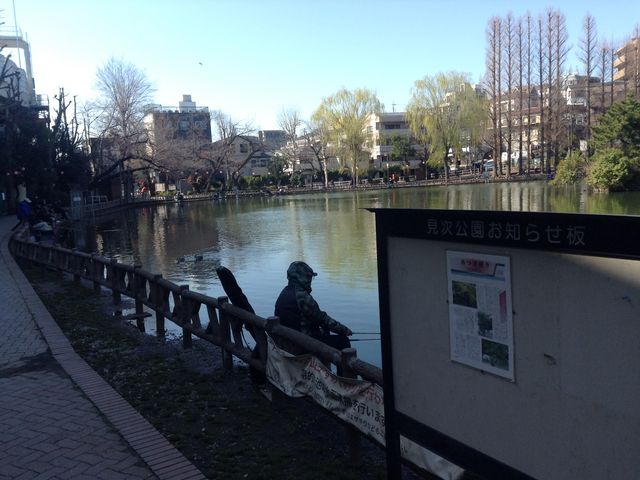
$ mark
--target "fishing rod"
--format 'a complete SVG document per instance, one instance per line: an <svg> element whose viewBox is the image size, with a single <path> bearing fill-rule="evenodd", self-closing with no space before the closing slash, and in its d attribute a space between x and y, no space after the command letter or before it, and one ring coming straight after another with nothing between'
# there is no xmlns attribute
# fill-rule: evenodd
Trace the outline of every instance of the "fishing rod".
<svg viewBox="0 0 640 480"><path fill-rule="evenodd" d="M357 335L380 335L380 332L352 332L352 334Z"/></svg>
<svg viewBox="0 0 640 480"><path fill-rule="evenodd" d="M364 339L349 339L350 342L367 341L380 341L380 338L368 338Z"/></svg>

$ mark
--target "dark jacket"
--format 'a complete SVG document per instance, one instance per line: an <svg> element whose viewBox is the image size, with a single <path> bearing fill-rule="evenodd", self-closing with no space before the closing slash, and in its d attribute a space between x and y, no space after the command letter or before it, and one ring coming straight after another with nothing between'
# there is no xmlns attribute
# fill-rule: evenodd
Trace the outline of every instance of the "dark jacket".
<svg viewBox="0 0 640 480"><path fill-rule="evenodd" d="M289 278L288 285L283 289L278 298L275 305L275 315L279 317L281 324L317 338L322 336L323 330L347 335L349 329L320 309L316 301L310 294L311 289L309 281L292 278Z"/></svg>

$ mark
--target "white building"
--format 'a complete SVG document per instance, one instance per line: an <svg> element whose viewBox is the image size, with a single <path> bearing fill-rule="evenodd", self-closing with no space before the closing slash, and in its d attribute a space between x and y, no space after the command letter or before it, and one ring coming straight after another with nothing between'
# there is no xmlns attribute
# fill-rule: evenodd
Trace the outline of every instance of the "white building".
<svg viewBox="0 0 640 480"><path fill-rule="evenodd" d="M37 106L39 102L35 90L35 84L32 72L30 46L28 42L22 38L22 34L19 30L13 27L0 27L0 44L3 48L0 57L0 71L4 71L5 75L0 84L0 95L6 98L14 93L9 91L12 88L18 87L20 95L20 99L23 105L28 107ZM14 86L11 85L10 79L14 79Z"/></svg>

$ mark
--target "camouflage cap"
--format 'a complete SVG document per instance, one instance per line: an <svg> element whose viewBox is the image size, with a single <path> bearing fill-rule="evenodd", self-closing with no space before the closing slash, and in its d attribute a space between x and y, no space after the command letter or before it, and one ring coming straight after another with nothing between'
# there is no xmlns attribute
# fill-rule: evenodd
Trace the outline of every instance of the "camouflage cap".
<svg viewBox="0 0 640 480"><path fill-rule="evenodd" d="M287 278L290 279L300 281L302 282L307 281L312 277L317 275L307 263L300 261L294 261L289 265L287 272Z"/></svg>

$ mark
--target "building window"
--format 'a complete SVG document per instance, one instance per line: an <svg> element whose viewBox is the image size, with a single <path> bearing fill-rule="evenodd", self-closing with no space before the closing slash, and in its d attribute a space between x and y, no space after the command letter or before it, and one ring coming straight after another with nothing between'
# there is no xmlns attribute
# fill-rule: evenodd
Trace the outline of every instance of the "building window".
<svg viewBox="0 0 640 480"><path fill-rule="evenodd" d="M248 153L248 145L244 143L241 143L239 146L239 152L242 153Z"/></svg>

